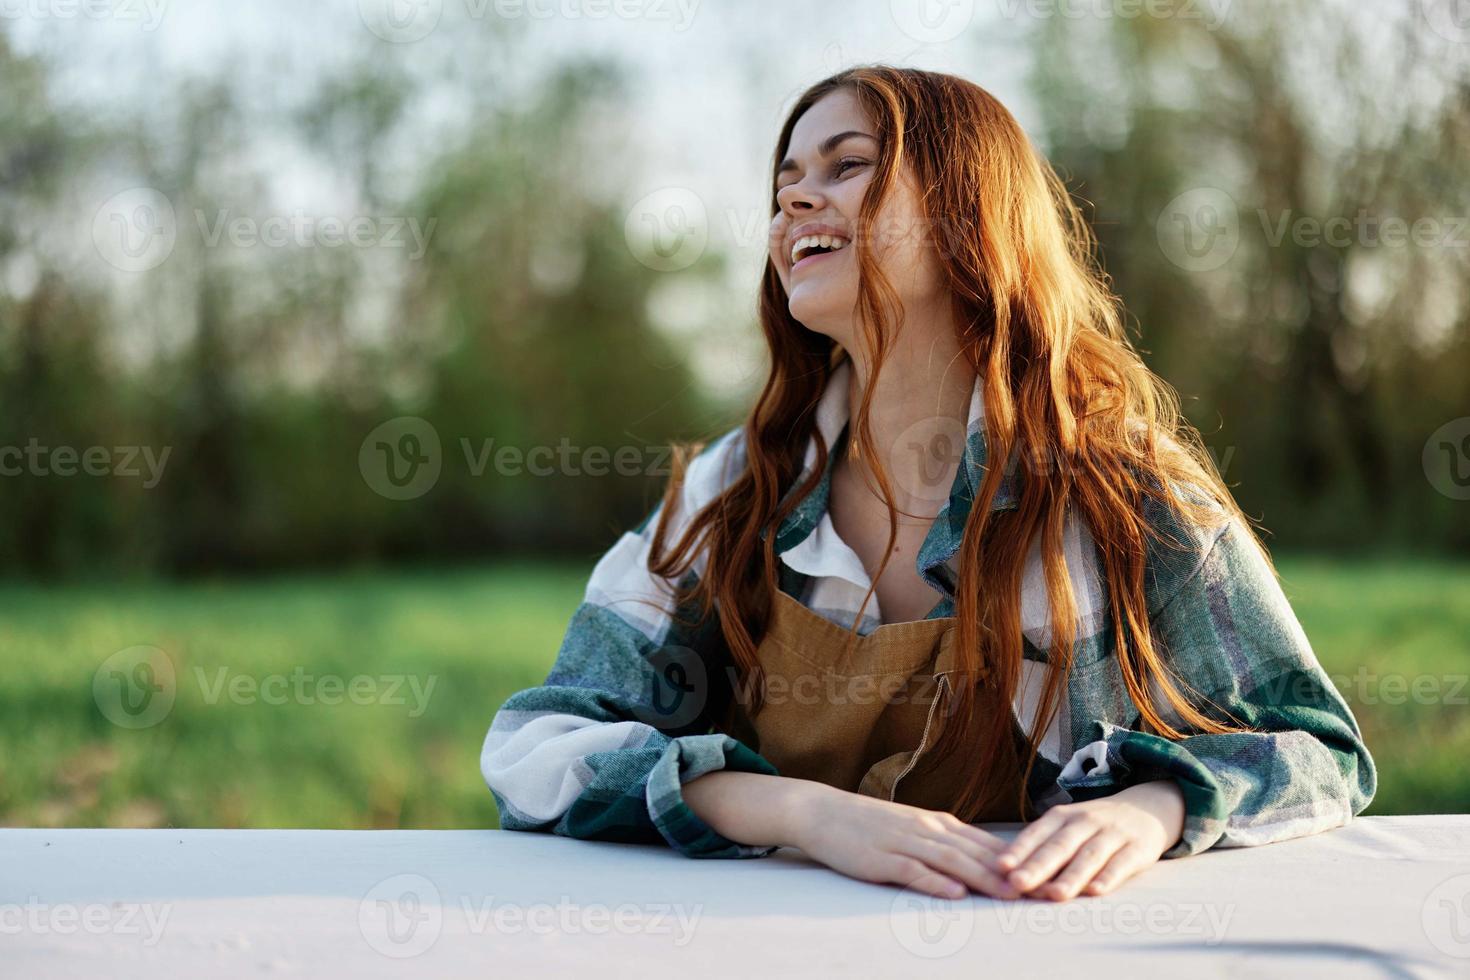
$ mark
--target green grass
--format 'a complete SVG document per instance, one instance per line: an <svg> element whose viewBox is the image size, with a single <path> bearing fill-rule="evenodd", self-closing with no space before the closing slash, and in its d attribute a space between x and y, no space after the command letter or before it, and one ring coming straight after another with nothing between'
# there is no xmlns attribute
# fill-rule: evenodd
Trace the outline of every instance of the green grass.
<svg viewBox="0 0 1470 980"><path fill-rule="evenodd" d="M0 688L0 824L56 826L385 827L453 828L495 826L495 807L478 773L478 750L493 712L510 693L543 680L583 586L588 567L529 564L450 572L294 576L263 581L131 586L0 586L0 645L8 669ZM1325 667L1342 683L1380 768L1380 789L1369 813L1463 811L1470 802L1470 688L1470 564L1377 563L1281 559L1286 588ZM109 722L93 693L94 674L109 656L138 644L162 649L176 672L176 701L159 723L133 730ZM419 715L407 680L397 692L405 703L271 703L211 695L222 668L226 677L269 678L404 678L433 686ZM366 699L388 694L387 682L359 690Z"/></svg>

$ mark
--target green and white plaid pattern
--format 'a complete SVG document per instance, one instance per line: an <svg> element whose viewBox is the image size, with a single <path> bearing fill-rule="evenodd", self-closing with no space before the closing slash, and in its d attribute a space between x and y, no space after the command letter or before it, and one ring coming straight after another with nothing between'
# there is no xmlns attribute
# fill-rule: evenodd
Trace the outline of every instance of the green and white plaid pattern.
<svg viewBox="0 0 1470 980"><path fill-rule="evenodd" d="M1146 520L1189 547L1151 549L1146 582L1152 634L1174 672L1212 704L1262 732L1242 735L1197 735L1175 742L1139 731L1140 714L1125 689L1115 653L1103 572L1085 523L1073 519L1063 541L1077 605L1078 632L1067 696L1042 739L1028 790L1039 808L1105 796L1140 782L1168 777L1180 785L1188 810L1182 839L1162 856L1175 858L1215 847L1248 846L1312 834L1343 825L1367 806L1376 791L1376 770L1351 710L1326 675L1261 551L1239 521L1201 533L1150 502ZM778 775L776 768L751 748L713 729L712 720L732 695L731 666L712 620L695 633L672 617L671 584L650 574L647 560L658 509L625 535L598 562L544 685L513 694L494 717L482 748L481 766L505 829L543 831L584 839L666 843L689 857L759 857L776 848L738 844L715 831L684 804L682 784L719 768ZM860 560L833 530L827 504L835 451L821 481L777 531L781 587L814 611L845 628L853 622L869 582ZM980 382L971 397L964 456L948 496L917 557L917 569L943 596L930 617L952 616L956 553L987 462ZM1048 667L1049 615L1038 551L1034 545L1022 582L1023 677L1011 709L1023 730L1031 731ZM670 528L674 540L693 514L732 480L744 464L740 430L736 427L695 458ZM817 411L816 426L832 448L846 435L848 361L831 378ZM993 508L1017 507L1013 457ZM869 601L859 632L871 632L882 620L874 600ZM816 466L815 443L806 450L807 472ZM703 574L703 558L689 574Z"/></svg>

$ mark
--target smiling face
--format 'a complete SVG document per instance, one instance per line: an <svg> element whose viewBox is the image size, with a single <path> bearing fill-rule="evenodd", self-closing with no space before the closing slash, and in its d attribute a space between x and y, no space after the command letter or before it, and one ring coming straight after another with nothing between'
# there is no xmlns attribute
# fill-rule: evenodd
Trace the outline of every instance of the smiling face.
<svg viewBox="0 0 1470 980"><path fill-rule="evenodd" d="M779 209L770 226L770 259L786 292L791 316L808 328L826 334L852 353L858 335L856 309L860 268L852 241L858 231L862 199L875 174L879 150L875 128L852 90L842 87L818 100L796 121L785 156L776 176L776 199ZM915 319L927 309L938 309L943 297L941 270L932 250L926 248L928 222L906 166L884 201L868 233L875 258L898 295L908 316Z"/></svg>

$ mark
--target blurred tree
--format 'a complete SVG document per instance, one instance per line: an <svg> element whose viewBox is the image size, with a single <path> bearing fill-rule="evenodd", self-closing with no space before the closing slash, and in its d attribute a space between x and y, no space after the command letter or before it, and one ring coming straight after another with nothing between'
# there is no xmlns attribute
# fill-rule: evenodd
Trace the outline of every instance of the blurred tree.
<svg viewBox="0 0 1470 980"><path fill-rule="evenodd" d="M1080 196L1091 201L1107 267L1140 328L1154 367L1177 386L1246 509L1264 520L1280 541L1298 545L1470 544L1470 520L1429 482L1420 460L1425 440L1441 424L1470 411L1470 332L1465 289L1470 250L1470 185L1452 176L1463 164L1470 125L1470 58L1419 17L1388 9L1290 2L1237 4L1218 24L1188 17L1049 18L1037 29L1036 89L1041 98L1049 153Z"/></svg>

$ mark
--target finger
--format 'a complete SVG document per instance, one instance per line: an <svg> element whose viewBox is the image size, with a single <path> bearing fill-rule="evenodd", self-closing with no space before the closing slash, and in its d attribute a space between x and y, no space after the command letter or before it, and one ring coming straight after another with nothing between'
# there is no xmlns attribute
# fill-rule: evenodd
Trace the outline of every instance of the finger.
<svg viewBox="0 0 1470 980"><path fill-rule="evenodd" d="M968 893L964 883L931 867L918 858L902 854L895 854L882 879L938 898L959 899Z"/></svg>
<svg viewBox="0 0 1470 980"><path fill-rule="evenodd" d="M958 833L986 848L987 851L997 856L1009 846L1007 841L999 836L976 825L960 821L954 829Z"/></svg>
<svg viewBox="0 0 1470 980"><path fill-rule="evenodd" d="M1047 839L1067 821L1068 814L1059 807L1054 807L1023 828L1004 850L997 857L998 865L1002 870L1009 871L1020 866L1041 843Z"/></svg>
<svg viewBox="0 0 1470 980"><path fill-rule="evenodd" d="M1000 877L1004 877L1005 872L997 863L997 855L1005 846L1004 842L984 831L960 821L956 818L951 818L934 827L924 827L917 835L959 848L974 857Z"/></svg>
<svg viewBox="0 0 1470 980"><path fill-rule="evenodd" d="M1007 882L1003 874L988 866L985 860L965 848L980 847L955 834L948 841L915 834L900 845L902 852L920 860L927 866L961 881L971 888L996 898L1011 899L1020 897L1020 891Z"/></svg>
<svg viewBox="0 0 1470 980"><path fill-rule="evenodd" d="M1140 849L1130 845L1123 848L1112 856L1108 862L1101 868L1084 890L1087 894L1094 895L1103 894L1118 887L1140 871L1149 863Z"/></svg>
<svg viewBox="0 0 1470 980"><path fill-rule="evenodd" d="M1090 821L1077 820L1064 825L1042 844L1034 849L1024 863L1009 873L1008 880L1022 891L1028 891L1037 885L1050 879L1064 864L1068 862L1082 845L1099 831L1098 825Z"/></svg>
<svg viewBox="0 0 1470 980"><path fill-rule="evenodd" d="M1102 831L1095 835L1079 848L1069 863L1050 881L1043 884L1036 890L1040 897L1060 901L1068 900L1076 896L1084 886L1090 883L1113 856L1129 843L1129 838L1115 831Z"/></svg>

